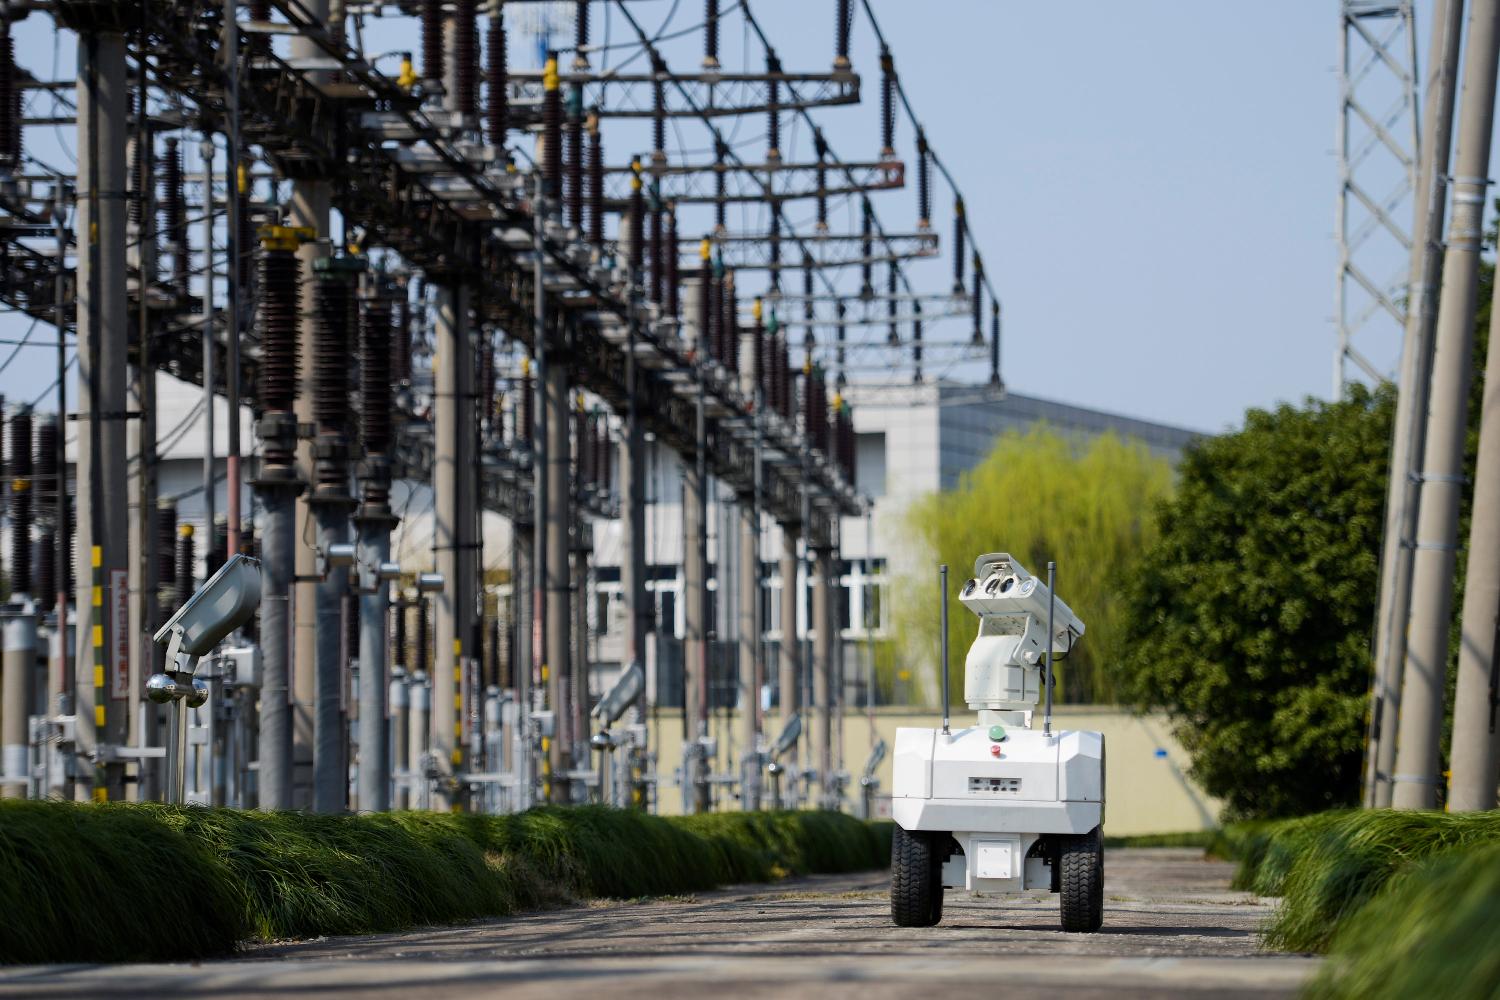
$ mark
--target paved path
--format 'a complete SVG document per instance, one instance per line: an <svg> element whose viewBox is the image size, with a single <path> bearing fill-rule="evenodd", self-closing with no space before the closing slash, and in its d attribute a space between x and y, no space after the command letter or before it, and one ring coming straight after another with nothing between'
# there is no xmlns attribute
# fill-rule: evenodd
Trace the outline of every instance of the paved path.
<svg viewBox="0 0 1500 1000"><path fill-rule="evenodd" d="M445 928L254 947L235 960L185 965L93 966L0 969L0 995L48 998L155 996L255 997L304 992L335 998L366 997L424 1000L497 995L546 999L585 994L611 998L745 997L915 998L952 990L987 997L1043 988L1068 997L1142 998L1169 995L1227 998L1292 996L1316 966L1316 958L1260 953L1253 932L1269 912L1269 902L1227 889L1231 866L1203 860L1198 850L1112 850L1106 858L1106 924L1097 935L1070 935L1059 932L1056 900L1053 896L972 898L950 889L941 926L907 931L890 926L886 873L820 877L640 903L608 903Z"/></svg>

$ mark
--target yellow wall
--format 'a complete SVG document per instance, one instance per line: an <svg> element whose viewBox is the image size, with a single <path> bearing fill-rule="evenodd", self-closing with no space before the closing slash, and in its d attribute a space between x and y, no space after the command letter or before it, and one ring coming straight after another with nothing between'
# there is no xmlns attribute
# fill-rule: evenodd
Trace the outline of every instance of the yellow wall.
<svg viewBox="0 0 1500 1000"><path fill-rule="evenodd" d="M1106 833L1116 835L1178 832L1214 828L1221 805L1186 777L1188 759L1164 718L1107 706L1062 706L1054 711L1054 728L1098 730L1105 735L1107 752L1106 797ZM668 815L682 812L683 795L675 780L682 758L682 713L663 710L652 723L651 746L658 752L659 811ZM844 766L851 774L848 809L859 792L858 780L873 743L868 716L859 712L847 714L844 724ZM874 715L874 732L892 748L897 726L936 726L941 723L937 712L918 713L906 708L879 708ZM721 715L715 718L710 732L720 740L718 761L723 765L731 748L736 761L742 747L737 718L726 726ZM891 777L890 754L877 771L881 794L889 796ZM772 739L780 729L780 719L771 714L765 726ZM974 714L966 712L953 715L954 726L971 724ZM738 805L722 791L719 809L733 809Z"/></svg>

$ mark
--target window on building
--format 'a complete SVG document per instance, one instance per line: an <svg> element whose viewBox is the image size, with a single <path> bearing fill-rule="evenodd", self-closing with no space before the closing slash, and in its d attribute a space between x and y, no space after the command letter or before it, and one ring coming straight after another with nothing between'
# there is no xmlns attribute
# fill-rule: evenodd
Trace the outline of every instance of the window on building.
<svg viewBox="0 0 1500 1000"><path fill-rule="evenodd" d="M884 432L856 433L856 490L875 499L884 496L886 491L886 437Z"/></svg>

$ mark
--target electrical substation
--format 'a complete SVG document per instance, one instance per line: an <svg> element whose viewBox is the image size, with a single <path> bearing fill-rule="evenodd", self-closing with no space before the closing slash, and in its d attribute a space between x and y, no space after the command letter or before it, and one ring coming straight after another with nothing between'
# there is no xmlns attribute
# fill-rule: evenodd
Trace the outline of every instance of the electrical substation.
<svg viewBox="0 0 1500 1000"><path fill-rule="evenodd" d="M1000 310L958 187L902 90L894 53L867 4L839 0L810 9L804 30L827 36L825 64L787 66L749 4L707 0L700 13L631 0L305 0L142 2L12 0L0 7L0 297L23 344L55 335L56 384L5 406L4 794L9 796L166 801L339 813L407 808L501 812L547 803L603 802L655 810L669 797L687 810L813 806L870 813L883 742L852 777L839 743L844 713L870 706L875 686L839 640L844 531L866 515L846 386L863 371L909 387L965 366L981 391L1000 398ZM648 461L671 463L681 486L681 676L668 678L646 551ZM161 454L182 434L157 409L162 375L201 391L202 483L171 494L160 485ZM627 627L617 670L593 669L600 591L594 537L614 522L620 543L617 595ZM172 614L250 600L257 608L210 648L172 631ZM395 546L415 490L431 492L431 545L423 559L398 559ZM681 766L662 768L648 721L669 697L682 712ZM76 74L64 77L18 39L45 35L76 52ZM877 36L879 62L856 66L849 41L855 29ZM857 120L863 146L839 150L823 124ZM771 569L782 584L779 641L767 642Z"/></svg>

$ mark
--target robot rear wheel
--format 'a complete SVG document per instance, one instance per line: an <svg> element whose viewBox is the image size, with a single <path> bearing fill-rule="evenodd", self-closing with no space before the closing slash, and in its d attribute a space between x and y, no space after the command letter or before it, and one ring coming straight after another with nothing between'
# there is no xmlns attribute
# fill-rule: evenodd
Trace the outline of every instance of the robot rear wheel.
<svg viewBox="0 0 1500 1000"><path fill-rule="evenodd" d="M950 835L928 831L907 831L898 825L894 829L892 849L891 911L893 922L900 927L931 927L941 922L943 905L942 866L944 859L943 847Z"/></svg>
<svg viewBox="0 0 1500 1000"><path fill-rule="evenodd" d="M1095 932L1102 926L1104 869L1102 829L1097 827L1085 834L1055 835L1056 851L1057 890L1060 896L1061 926L1065 932Z"/></svg>

